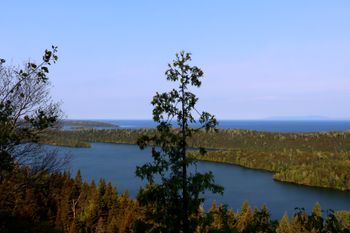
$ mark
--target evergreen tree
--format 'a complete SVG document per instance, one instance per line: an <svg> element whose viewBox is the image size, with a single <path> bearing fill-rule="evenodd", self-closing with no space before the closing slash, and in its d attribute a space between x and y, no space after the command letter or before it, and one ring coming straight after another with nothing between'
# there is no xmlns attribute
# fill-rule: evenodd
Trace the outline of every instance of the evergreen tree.
<svg viewBox="0 0 350 233"><path fill-rule="evenodd" d="M289 219L287 213L285 213L280 221L276 231L276 233L292 233L291 227L289 221Z"/></svg>
<svg viewBox="0 0 350 233"><path fill-rule="evenodd" d="M155 135L144 135L138 140L138 144L142 150L148 145L152 145L152 152L153 162L148 163L136 169L136 174L142 179L146 179L149 183L139 192L138 199L141 205L151 207L150 217L153 221L152 227L161 231L174 232L182 232L186 233L194 231L198 223L196 222L200 204L205 200L200 196L206 189L216 193L222 193L223 188L217 185L213 181L213 175L211 172L202 174L197 172L189 173L187 168L195 162L187 156L188 139L200 129L192 129L189 125L199 123L200 127L208 131L215 128L217 124L215 117L205 111L199 114L199 120L196 120L193 114L195 112L199 113L196 108L196 104L199 99L189 90L194 87L200 87L203 74L202 70L195 66L190 66L191 54L183 52L176 54L176 58L165 73L167 80L178 83L178 86L168 92L162 93L157 92L152 101L153 108L153 120L158 123L157 129ZM172 124L173 120L178 128L174 129ZM203 154L205 149L200 149Z"/></svg>
<svg viewBox="0 0 350 233"><path fill-rule="evenodd" d="M320 204L317 202L313 208L311 215L308 218L308 229L315 232L321 232L323 228L324 222L324 221L321 215L322 214L322 210Z"/></svg>
<svg viewBox="0 0 350 233"><path fill-rule="evenodd" d="M316 203L312 210L312 214L318 217L321 217L322 211L321 206L319 202L316 202Z"/></svg>
<svg viewBox="0 0 350 233"><path fill-rule="evenodd" d="M275 232L275 226L276 224L270 220L270 214L266 206L267 205L263 205L261 209L259 209L255 208L254 211L253 216L251 220L245 230L245 232L263 232L270 233Z"/></svg>
<svg viewBox="0 0 350 233"><path fill-rule="evenodd" d="M252 219L253 213L252 215L252 210L248 202L246 201L245 201L242 206L240 212L239 212L237 217L237 221L235 225L236 228L241 232L245 230L245 229L250 223Z"/></svg>
<svg viewBox="0 0 350 233"><path fill-rule="evenodd" d="M296 208L296 212L295 212L293 217L291 221L291 228L293 233L309 233L308 228L307 230L308 217L307 212L306 214L305 209L301 208Z"/></svg>

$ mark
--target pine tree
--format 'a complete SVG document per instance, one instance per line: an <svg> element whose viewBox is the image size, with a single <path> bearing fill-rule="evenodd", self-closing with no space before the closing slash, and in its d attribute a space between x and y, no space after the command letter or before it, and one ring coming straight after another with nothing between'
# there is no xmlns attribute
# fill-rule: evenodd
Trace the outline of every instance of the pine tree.
<svg viewBox="0 0 350 233"><path fill-rule="evenodd" d="M321 217L322 213L322 211L321 206L319 202L316 202L316 203L312 210L312 214L313 214L318 217Z"/></svg>
<svg viewBox="0 0 350 233"><path fill-rule="evenodd" d="M291 226L290 227L289 219L287 213L285 213L281 219L279 223L278 227L276 231L276 233L292 233Z"/></svg>
<svg viewBox="0 0 350 233"><path fill-rule="evenodd" d="M196 106L198 99L194 94L189 91L192 87L200 87L203 74L202 70L195 66L190 66L191 54L182 52L176 55L176 58L165 73L167 80L178 83L177 87L166 93L156 93L152 100L153 110L153 120L158 123L155 135L144 135L138 140L138 144L142 150L148 145L152 145L152 153L153 161L137 168L136 173L140 178L148 181L148 185L139 192L138 199L142 206L149 207L149 216L153 221L153 227L159 231L176 232L182 232L186 233L194 231L198 224L197 217L200 204L205 200L200 196L205 190L209 190L215 193L222 193L223 188L213 183L213 173L188 173L188 167L195 162L187 156L188 141L194 133L199 131L190 127L190 124L200 123L200 128L207 130L214 129L217 124L215 117L206 112L199 113L199 120L195 120L193 113L198 113ZM174 120L179 128L173 129ZM199 150L204 154L204 149Z"/></svg>
<svg viewBox="0 0 350 233"><path fill-rule="evenodd" d="M252 219L249 223L247 228L249 229L248 231L260 232L264 232L268 233L271 232L275 232L275 225L270 219L270 214L266 206L264 204L260 210L256 208L255 207Z"/></svg>
<svg viewBox="0 0 350 233"><path fill-rule="evenodd" d="M248 202L246 201L245 201L242 206L240 211L237 216L237 221L235 225L236 228L241 232L249 225L252 219L252 210Z"/></svg>
<svg viewBox="0 0 350 233"><path fill-rule="evenodd" d="M291 228L293 233L309 233L309 231L307 229L308 216L303 208L299 209L300 208L296 208L296 212L293 217L291 221Z"/></svg>
<svg viewBox="0 0 350 233"><path fill-rule="evenodd" d="M321 204L317 202L313 208L312 211L311 215L308 218L308 229L313 231L316 232L321 232L323 228L324 222L324 221L322 217L322 210L320 205Z"/></svg>

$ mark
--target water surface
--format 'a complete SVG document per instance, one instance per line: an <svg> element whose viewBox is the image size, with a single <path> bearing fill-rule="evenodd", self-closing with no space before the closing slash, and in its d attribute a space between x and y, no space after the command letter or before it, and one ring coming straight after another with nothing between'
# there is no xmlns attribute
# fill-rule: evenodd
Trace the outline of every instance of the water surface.
<svg viewBox="0 0 350 233"><path fill-rule="evenodd" d="M219 120L218 128L225 128L242 129L262 131L281 132L308 132L331 131L341 131L350 130L350 121L342 120L277 120ZM117 125L121 128L154 128L157 124L151 120L98 120L104 122L111 123Z"/></svg>
<svg viewBox="0 0 350 233"><path fill-rule="evenodd" d="M273 218L280 218L286 212L292 214L295 207L303 207L310 211L316 202L320 202L323 209L350 209L350 192L345 192L288 184L275 181L272 178L272 173L256 170L248 169L233 165L205 162L198 162L196 168L199 172L210 171L214 173L216 182L224 186L225 191L223 196L210 194L205 194L206 200L204 206L207 210L215 199L219 203L225 203L235 210L239 209L244 201L248 200L253 207L260 207L265 203L271 212ZM107 181L111 181L117 188L120 193L127 189L131 197L135 197L139 189L143 184L139 178L135 176L135 169L137 165L141 165L151 160L150 150L145 150L141 151L137 146L133 145L98 143L92 143L92 148L67 148L61 147L62 152L68 152L72 155L71 168L72 176L80 168L83 178L89 181L103 178ZM54 146L48 146L50 149Z"/></svg>

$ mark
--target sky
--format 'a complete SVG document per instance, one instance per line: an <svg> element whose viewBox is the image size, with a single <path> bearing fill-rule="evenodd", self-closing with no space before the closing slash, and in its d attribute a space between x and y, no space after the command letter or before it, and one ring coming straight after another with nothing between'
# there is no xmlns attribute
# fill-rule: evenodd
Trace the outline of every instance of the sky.
<svg viewBox="0 0 350 233"><path fill-rule="evenodd" d="M0 57L6 59L8 64L21 64L29 59L39 61L44 50L52 45L58 46L59 62L50 68L51 92L54 100L62 103L61 107L67 118L78 119L151 119L152 109L151 100L156 91L166 91L174 86L165 79L164 73L168 65L175 57L175 53L184 50L192 53L192 63L204 71L203 83L200 89L194 91L200 99L198 109L208 111L220 119L267 119L271 117L298 117L319 116L334 119L350 119L350 0L289 0L209 1L203 0L155 1L107 1L34 1L2 0L0 6Z"/></svg>

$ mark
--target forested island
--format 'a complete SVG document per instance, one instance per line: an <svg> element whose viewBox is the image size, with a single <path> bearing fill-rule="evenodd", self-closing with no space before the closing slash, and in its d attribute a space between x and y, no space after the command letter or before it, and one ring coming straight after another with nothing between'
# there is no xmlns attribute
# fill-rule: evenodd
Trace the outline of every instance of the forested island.
<svg viewBox="0 0 350 233"><path fill-rule="evenodd" d="M105 128L109 129L118 128L118 126L110 123L98 121L86 120L63 120L59 122L64 127L62 128L71 129L92 128Z"/></svg>
<svg viewBox="0 0 350 233"><path fill-rule="evenodd" d="M203 147L209 149L215 149L210 151L203 155L197 152L191 152L191 156L196 159L224 163L234 164L255 169L261 169L273 172L274 174L273 178L280 181L289 182L305 185L336 189L346 191L350 191L350 132L291 133L281 133L261 132L248 130L220 129L216 132L211 132L199 131L189 140L189 146L195 148ZM89 142L119 143L136 144L137 139L142 135L146 134L151 135L155 133L155 129L122 129L108 130L83 129L72 131L51 131L43 138L42 143L65 146L80 147L89 147Z"/></svg>

